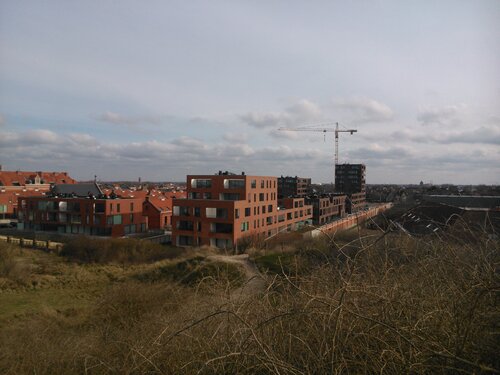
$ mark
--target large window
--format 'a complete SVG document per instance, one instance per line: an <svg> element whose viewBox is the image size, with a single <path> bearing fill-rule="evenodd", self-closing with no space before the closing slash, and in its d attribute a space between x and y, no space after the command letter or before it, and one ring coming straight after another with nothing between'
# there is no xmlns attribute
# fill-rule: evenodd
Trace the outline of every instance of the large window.
<svg viewBox="0 0 500 375"><path fill-rule="evenodd" d="M220 193L219 196L219 200L229 200L233 201L240 200L240 194L238 193Z"/></svg>
<svg viewBox="0 0 500 375"><path fill-rule="evenodd" d="M243 179L225 179L224 182L224 188L229 189L240 189L245 187L245 180Z"/></svg>
<svg viewBox="0 0 500 375"><path fill-rule="evenodd" d="M173 209L173 216L190 216L189 211L189 207L185 206L174 206Z"/></svg>
<svg viewBox="0 0 500 375"><path fill-rule="evenodd" d="M233 224L227 223L211 223L210 226L210 231L213 233L225 233L223 234L232 233L233 231Z"/></svg>
<svg viewBox="0 0 500 375"><path fill-rule="evenodd" d="M187 230L192 231L194 227L192 221L178 221L177 224L177 229L182 230Z"/></svg>
<svg viewBox="0 0 500 375"><path fill-rule="evenodd" d="M192 179L191 182L191 187L194 188L211 188L212 186L212 180L208 179Z"/></svg>
<svg viewBox="0 0 500 375"><path fill-rule="evenodd" d="M94 206L94 212L97 213L104 213L105 211L105 203L95 203ZM60 202L63 203L67 203L65 202Z"/></svg>

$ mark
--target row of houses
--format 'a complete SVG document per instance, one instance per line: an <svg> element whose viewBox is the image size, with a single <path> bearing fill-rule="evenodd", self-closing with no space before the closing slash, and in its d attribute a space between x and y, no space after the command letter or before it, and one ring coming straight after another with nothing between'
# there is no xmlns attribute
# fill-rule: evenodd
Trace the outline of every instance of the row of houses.
<svg viewBox="0 0 500 375"><path fill-rule="evenodd" d="M222 248L232 248L248 238L268 238L282 232L297 230L306 225L322 225L343 217L360 204L351 202L352 194L340 192L318 195L311 191L311 179L295 177L248 176L219 171L216 175L188 175L186 181L186 191L160 191L152 189L123 189L118 186L110 188L101 188L97 183L77 184L72 180L68 183L52 183L48 189L38 190L38 194L30 194L34 190L18 192L16 209L10 213L18 219L18 229L40 231L51 231L63 234L79 234L116 237L133 235L154 230L171 230L172 242L178 246L210 246Z"/></svg>

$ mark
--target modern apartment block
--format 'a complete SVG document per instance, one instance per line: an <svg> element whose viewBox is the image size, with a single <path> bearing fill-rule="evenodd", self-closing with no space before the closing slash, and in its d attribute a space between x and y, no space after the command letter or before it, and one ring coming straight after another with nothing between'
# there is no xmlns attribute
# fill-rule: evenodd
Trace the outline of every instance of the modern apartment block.
<svg viewBox="0 0 500 375"><path fill-rule="evenodd" d="M313 206L313 225L323 225L338 219L344 217L346 212L346 195L338 194L324 194L320 195L313 195L306 197L306 203Z"/></svg>
<svg viewBox="0 0 500 375"><path fill-rule="evenodd" d="M305 204L304 198L289 198L278 202L277 183L277 177L237 175L226 172L220 172L216 175L187 175L187 199L174 199L173 204L172 229L172 243L178 246L200 246L205 245L222 248L232 248L237 247L238 242L246 237L269 237L279 232L294 230L310 220L312 215L312 207Z"/></svg>
<svg viewBox="0 0 500 375"><path fill-rule="evenodd" d="M278 198L297 197L304 197L312 193L311 184L311 178L292 177L288 176L284 177L282 176L278 178Z"/></svg>
<svg viewBox="0 0 500 375"><path fill-rule="evenodd" d="M51 231L61 233L119 237L125 235L147 231L147 218L143 216L142 209L143 198L121 198L102 195L96 184L77 184L72 186L71 193L54 192L50 195L44 196L19 197L19 209L18 214L19 218L18 229L22 230Z"/></svg>
<svg viewBox="0 0 500 375"><path fill-rule="evenodd" d="M339 164L335 166L335 192L347 195L346 206L346 211L349 213L355 212L365 204L366 196L366 187L365 189L366 182L365 178L366 168L364 164Z"/></svg>

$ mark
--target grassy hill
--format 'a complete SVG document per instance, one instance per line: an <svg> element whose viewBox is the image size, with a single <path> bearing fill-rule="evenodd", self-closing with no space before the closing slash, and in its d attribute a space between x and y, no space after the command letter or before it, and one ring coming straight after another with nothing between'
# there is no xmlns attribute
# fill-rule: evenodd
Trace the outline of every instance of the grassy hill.
<svg viewBox="0 0 500 375"><path fill-rule="evenodd" d="M498 303L500 250L498 240L481 234L464 238L459 233L418 238L372 231L352 231L329 239L297 242L265 250L249 250L250 260L260 270L251 276L236 262L227 262L206 250L177 254L172 258L140 255L140 263L127 255L115 263L112 256L87 263L77 259L0 244L0 373L15 374L116 374L235 374L428 373L494 373L500 371L498 325L500 314ZM242 286L254 277L262 278L262 286L246 290Z"/></svg>

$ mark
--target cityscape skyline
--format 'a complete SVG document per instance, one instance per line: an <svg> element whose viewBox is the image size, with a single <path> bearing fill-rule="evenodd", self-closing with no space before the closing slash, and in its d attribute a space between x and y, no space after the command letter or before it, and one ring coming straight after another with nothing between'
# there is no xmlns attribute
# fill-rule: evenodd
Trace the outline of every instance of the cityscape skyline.
<svg viewBox="0 0 500 375"><path fill-rule="evenodd" d="M252 175L311 177L314 183L333 182L333 136L316 133L278 132L279 126L294 127L328 121L359 130L353 135L340 135L340 162L366 164L366 183L409 183L500 184L500 25L500 2L483 0L403 3L397 1L300 3L296 2L253 3L152 1L145 6L132 1L71 3L56 1L1 2L0 13L0 162L5 170L65 170L78 180L92 180L96 174L102 180L184 181L186 174L216 173L220 169Z"/></svg>

